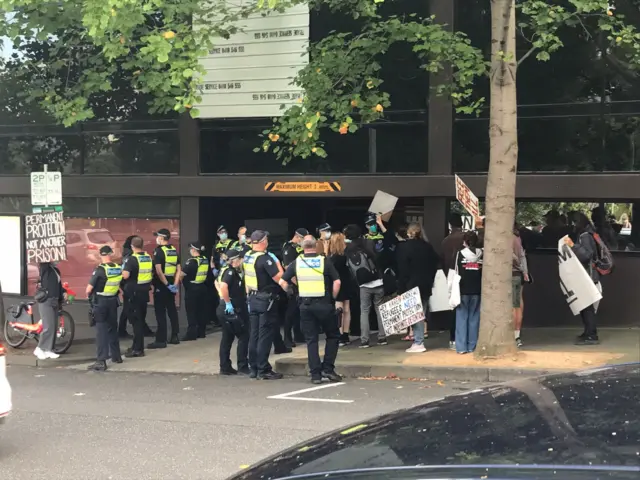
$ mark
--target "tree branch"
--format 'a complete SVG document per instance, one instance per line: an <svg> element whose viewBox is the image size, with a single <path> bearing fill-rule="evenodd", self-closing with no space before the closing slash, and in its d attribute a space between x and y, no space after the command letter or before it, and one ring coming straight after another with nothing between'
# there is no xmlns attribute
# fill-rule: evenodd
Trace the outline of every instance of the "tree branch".
<svg viewBox="0 0 640 480"><path fill-rule="evenodd" d="M531 47L517 62L517 67L519 67L522 62L523 62L536 51L537 51L537 47L533 46L535 47Z"/></svg>

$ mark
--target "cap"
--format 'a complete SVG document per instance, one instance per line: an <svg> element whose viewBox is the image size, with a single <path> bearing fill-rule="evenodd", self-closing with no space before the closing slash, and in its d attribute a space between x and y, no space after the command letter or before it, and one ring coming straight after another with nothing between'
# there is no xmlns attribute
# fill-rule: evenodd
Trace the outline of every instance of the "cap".
<svg viewBox="0 0 640 480"><path fill-rule="evenodd" d="M365 225L373 224L377 223L377 216L374 214L370 212L365 216Z"/></svg>
<svg viewBox="0 0 640 480"><path fill-rule="evenodd" d="M199 251L202 251L203 249L204 248L202 243L198 241L194 241L189 244L189 247L195 249Z"/></svg>
<svg viewBox="0 0 640 480"><path fill-rule="evenodd" d="M102 256L113 254L114 252L112 248L110 246L106 245L102 247L101 247L99 251L100 255L104 255Z"/></svg>
<svg viewBox="0 0 640 480"><path fill-rule="evenodd" d="M225 226L223 225L221 225L217 228L216 233L220 233L223 230L227 230Z"/></svg>
<svg viewBox="0 0 640 480"><path fill-rule="evenodd" d="M296 235L303 237L309 235L309 231L307 229L303 228L298 228L295 232Z"/></svg>
<svg viewBox="0 0 640 480"><path fill-rule="evenodd" d="M165 238L165 239L169 239L170 237L170 232L168 229L164 228L162 228L155 232L154 231L154 236L161 236Z"/></svg>
<svg viewBox="0 0 640 480"><path fill-rule="evenodd" d="M229 248L231 249L226 250L225 254L227 262L237 258L241 258L244 254L244 252L240 250L238 250L234 248Z"/></svg>
<svg viewBox="0 0 640 480"><path fill-rule="evenodd" d="M251 235L250 240L251 238L251 242L256 243L262 241L265 237L269 236L269 232L267 231L259 230L255 230Z"/></svg>
<svg viewBox="0 0 640 480"><path fill-rule="evenodd" d="M327 231L327 230L331 230L331 225L325 222L326 223L321 224L318 228L318 232Z"/></svg>

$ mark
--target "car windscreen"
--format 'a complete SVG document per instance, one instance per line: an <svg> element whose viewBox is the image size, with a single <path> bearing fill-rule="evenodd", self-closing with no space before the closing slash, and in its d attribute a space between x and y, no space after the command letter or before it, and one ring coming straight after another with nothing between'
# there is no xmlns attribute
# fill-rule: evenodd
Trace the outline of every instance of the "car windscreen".
<svg viewBox="0 0 640 480"><path fill-rule="evenodd" d="M105 244L110 243L114 241L112 235L107 231L98 231L94 232L88 232L87 237L90 242L96 244Z"/></svg>

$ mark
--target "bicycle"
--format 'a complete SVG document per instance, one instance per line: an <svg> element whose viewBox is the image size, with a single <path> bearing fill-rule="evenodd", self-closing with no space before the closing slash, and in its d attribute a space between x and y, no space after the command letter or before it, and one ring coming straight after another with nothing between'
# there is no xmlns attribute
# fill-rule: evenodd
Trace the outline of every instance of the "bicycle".
<svg viewBox="0 0 640 480"><path fill-rule="evenodd" d="M10 306L7 310L10 316L5 322L4 327L4 335L6 343L13 348L19 348L25 343L27 339L33 339L39 342L39 337L43 329L42 320L34 324L33 307L36 303L35 301L30 301ZM58 354L63 354L68 351L73 341L75 334L75 323L73 318L70 313L66 311L61 307L58 312L58 322L54 344L53 351ZM72 292L67 290L68 296L64 304L69 305L73 299ZM24 314L28 315L30 322L24 323L18 321ZM11 317L15 321L9 321Z"/></svg>

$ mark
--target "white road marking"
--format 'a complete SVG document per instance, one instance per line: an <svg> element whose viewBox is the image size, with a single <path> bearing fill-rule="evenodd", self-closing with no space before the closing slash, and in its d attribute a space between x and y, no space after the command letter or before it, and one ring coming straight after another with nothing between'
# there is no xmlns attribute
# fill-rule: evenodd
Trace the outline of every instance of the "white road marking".
<svg viewBox="0 0 640 480"><path fill-rule="evenodd" d="M294 397L294 395L298 395L331 387L336 387L346 384L342 382L340 383L332 383L286 393L267 397L269 399L295 400L302 401L320 402L335 403L353 403L354 400L326 399L317 398L299 397Z"/></svg>

